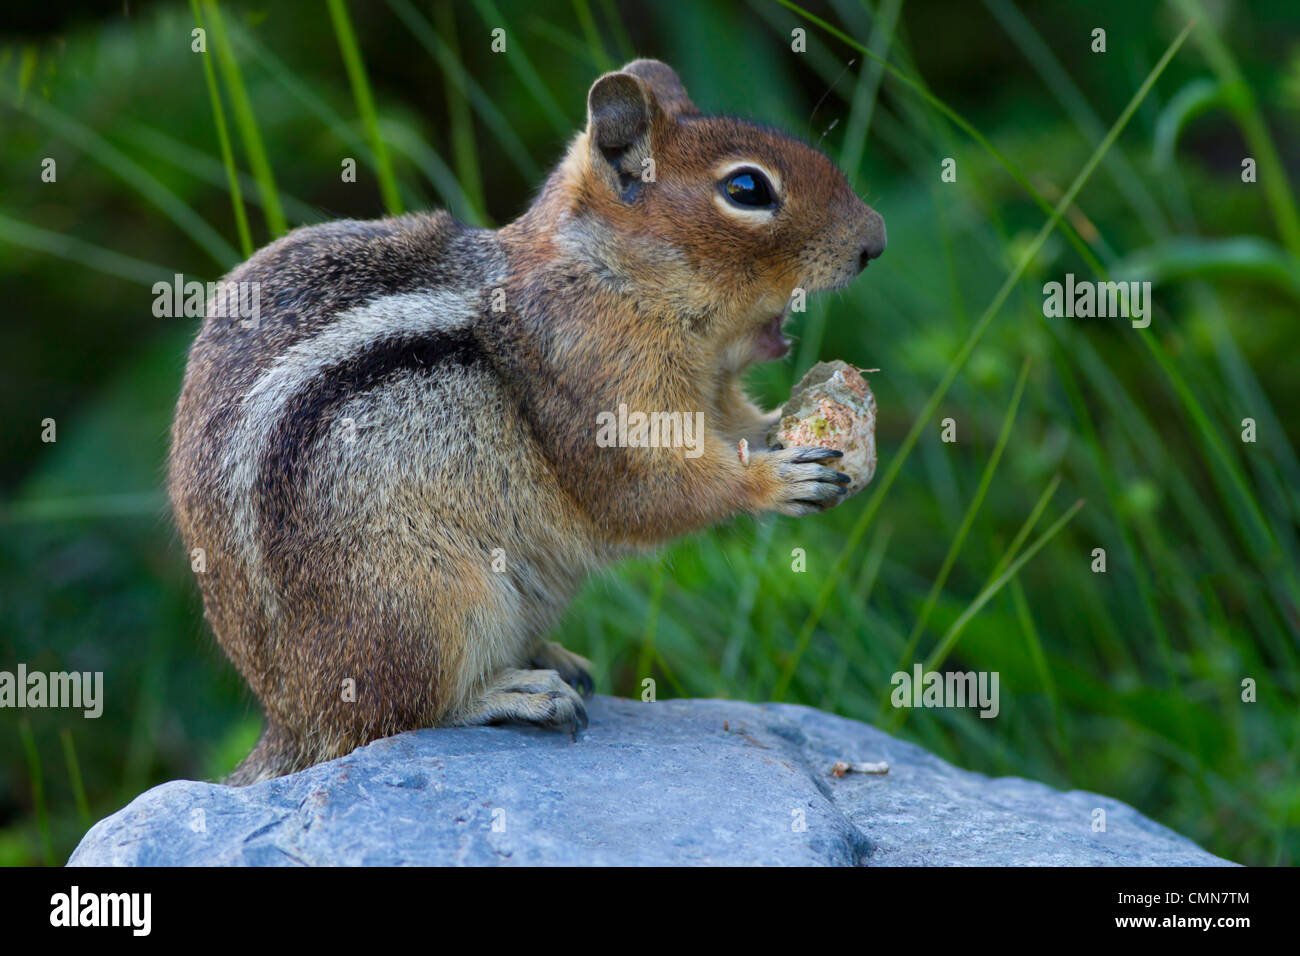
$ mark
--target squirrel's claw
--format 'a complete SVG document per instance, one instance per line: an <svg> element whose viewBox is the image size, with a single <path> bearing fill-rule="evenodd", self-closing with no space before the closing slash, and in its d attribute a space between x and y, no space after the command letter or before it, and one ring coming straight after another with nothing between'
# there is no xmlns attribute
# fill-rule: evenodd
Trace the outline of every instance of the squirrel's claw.
<svg viewBox="0 0 1300 956"><path fill-rule="evenodd" d="M843 452L837 449L813 446L815 447L800 447L789 449L793 454L789 461L799 463L810 463L838 459L843 457Z"/></svg>
<svg viewBox="0 0 1300 956"><path fill-rule="evenodd" d="M843 458L843 451L821 447L793 447L768 451L770 466L778 483L772 509L784 514L796 516L818 513L838 502L848 492L846 487L853 479L848 475L820 463Z"/></svg>

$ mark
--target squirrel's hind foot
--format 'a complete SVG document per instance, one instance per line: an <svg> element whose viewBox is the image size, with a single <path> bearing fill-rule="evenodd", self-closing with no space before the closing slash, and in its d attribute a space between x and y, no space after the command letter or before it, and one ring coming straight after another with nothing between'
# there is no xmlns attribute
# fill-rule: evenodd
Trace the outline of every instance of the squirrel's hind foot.
<svg viewBox="0 0 1300 956"><path fill-rule="evenodd" d="M566 730L573 734L587 726L588 718L582 696L553 669L508 669L502 671L482 695L452 722L462 726L504 723L529 723Z"/></svg>

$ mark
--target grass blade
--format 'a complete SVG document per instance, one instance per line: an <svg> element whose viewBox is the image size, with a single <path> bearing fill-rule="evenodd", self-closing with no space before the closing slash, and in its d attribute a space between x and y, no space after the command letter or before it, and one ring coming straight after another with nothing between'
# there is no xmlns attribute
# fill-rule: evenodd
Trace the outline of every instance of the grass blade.
<svg viewBox="0 0 1300 956"><path fill-rule="evenodd" d="M376 163L374 154L364 137L327 102L307 84L297 77L289 67L250 33L243 33L238 38L240 49L247 50L272 77L312 115L318 118L341 143L356 151L355 156L364 157L368 163ZM420 202L413 192L399 180L398 185L404 203L419 207ZM380 120L380 126L387 145L400 148L393 140L390 131L393 125L390 121Z"/></svg>
<svg viewBox="0 0 1300 956"><path fill-rule="evenodd" d="M572 121L561 108L546 87L523 46L517 45L510 48L510 55L505 58L524 87L538 103L558 137L566 141L572 134ZM474 5L485 25L492 29L504 29L504 19L491 0L473 0ZM519 43L518 39L507 36L507 43Z"/></svg>
<svg viewBox="0 0 1300 956"><path fill-rule="evenodd" d="M61 741L69 776L70 785L73 792L79 819L83 827L88 829L93 823L72 736L69 728L63 728L60 733Z"/></svg>
<svg viewBox="0 0 1300 956"><path fill-rule="evenodd" d="M863 65L854 93L849 116L845 129L841 159L842 168L854 184L864 155L866 140L877 99L883 70L881 63L893 42L895 29L903 0L882 0L868 40L868 47L876 51L879 58Z"/></svg>
<svg viewBox="0 0 1300 956"><path fill-rule="evenodd" d="M458 180L481 220L490 223L482 180L473 124L467 102L458 92L448 76L445 86L453 156ZM441 4L434 7L438 28L454 59L459 60L454 9L451 4Z"/></svg>
<svg viewBox="0 0 1300 956"><path fill-rule="evenodd" d="M621 59L625 62L630 62L636 58L635 48L620 16L614 0L600 0L601 9L611 29Z"/></svg>
<svg viewBox="0 0 1300 956"><path fill-rule="evenodd" d="M151 174L124 154L96 132L51 104L36 98L28 98L17 107L77 147L132 188L160 211L225 269L233 267L239 260L239 253L212 226Z"/></svg>
<svg viewBox="0 0 1300 956"><path fill-rule="evenodd" d="M461 96L469 100L485 125L491 130L502 150L526 181L532 185L543 177L544 172L533 159L527 148L508 120L496 106L490 97L466 70L451 43L438 35L408 0L388 0L388 4L430 55L437 61L449 84L454 86Z"/></svg>
<svg viewBox="0 0 1300 956"><path fill-rule="evenodd" d="M1055 494L1061 482L1061 474L1054 475L1009 546L1000 557L992 573L994 577L1000 574L1015 556L1036 525L1047 505Z"/></svg>
<svg viewBox="0 0 1300 956"><path fill-rule="evenodd" d="M27 762L31 784L32 800L37 819L37 827L41 842L42 856L46 866L54 866L55 862L45 795L41 760L34 736L28 721L24 719L19 722L18 729Z"/></svg>
<svg viewBox="0 0 1300 956"><path fill-rule="evenodd" d="M928 660L923 664L923 672L936 671L955 647L966 625L1036 553L1064 527L1084 505L1084 501L1080 499L1069 509L999 576L985 587L946 631ZM906 719L908 708L896 708L886 727L892 732L902 725Z"/></svg>
<svg viewBox="0 0 1300 956"><path fill-rule="evenodd" d="M913 626L896 670L905 671L910 665L921 636L959 554L969 531L988 491L1011 432L1027 378L1031 362L1026 356L992 453L984 469L975 494L972 498Z"/></svg>
<svg viewBox="0 0 1300 956"><path fill-rule="evenodd" d="M607 53L602 42L589 6L586 0L572 0L572 5L591 53L602 72L609 72L615 70L615 65Z"/></svg>
<svg viewBox="0 0 1300 956"><path fill-rule="evenodd" d="M637 664L637 680L643 679L649 675L652 660L657 656L655 640L666 575L665 560L661 558L655 565L652 577L650 605L642 636L641 648Z"/></svg>
<svg viewBox="0 0 1300 956"><path fill-rule="evenodd" d="M1189 23L1172 42L1074 180L1036 236L973 327L895 455L853 528L796 640L796 645L805 644L825 611L839 578L847 567L848 562L920 437L948 390L1009 295L1075 198L1186 39L1195 23Z"/></svg>
<svg viewBox="0 0 1300 956"><path fill-rule="evenodd" d="M1155 285L1183 280L1227 277L1264 283L1290 295L1300 303L1300 261L1272 242L1251 235L1222 238L1178 237L1131 253L1109 270L1117 281L1148 280Z"/></svg>
<svg viewBox="0 0 1300 956"><path fill-rule="evenodd" d="M985 5L1010 36L1089 143L1095 145L1104 135L1105 127L1082 93L1036 30L1010 0L984 0ZM1106 156L1105 165L1118 187L1138 215L1138 219L1157 236L1168 232L1166 217L1152 198L1122 152L1116 151Z"/></svg>
<svg viewBox="0 0 1300 956"><path fill-rule="evenodd" d="M129 281L151 285L157 281L169 279L176 272L172 268L145 262L83 241L63 233L43 229L0 215L0 239L30 249L47 253Z"/></svg>
<svg viewBox="0 0 1300 956"><path fill-rule="evenodd" d="M1073 763L1063 706L1022 586L1018 577L1014 577L1009 582L1008 586L1030 657L1041 684L1048 699L1053 718L1054 732L1054 741L1057 751L1069 768Z"/></svg>
<svg viewBox="0 0 1300 956"><path fill-rule="evenodd" d="M238 173L235 166L222 103L210 57L206 53L200 56L209 93L222 161L225 168L240 246L244 259L252 256L254 248L241 192ZM190 0L191 8L198 28L205 29L200 11L198 0Z"/></svg>
<svg viewBox="0 0 1300 956"><path fill-rule="evenodd" d="M380 133L377 115L370 87L356 38L344 0L326 0L340 50L349 79L358 111L362 119L368 141L375 158L377 176L383 203L390 215L400 215L404 209L385 143Z"/></svg>
<svg viewBox="0 0 1300 956"><path fill-rule="evenodd" d="M1223 481L1218 475L1226 475L1227 482L1245 508L1258 539L1252 537L1247 540L1261 563L1259 569L1271 585L1283 578L1288 590L1283 604L1284 616L1295 633L1300 633L1300 582L1295 567L1287 557L1261 509L1237 460L1231 453L1183 376L1148 328L1136 330L1178 395L1209 455L1221 467L1215 470L1216 480Z"/></svg>
<svg viewBox="0 0 1300 956"><path fill-rule="evenodd" d="M1051 205L1014 164L968 121L945 103L933 95L919 82L824 20L806 11L789 0L777 0L781 5L818 26L838 39L880 64L885 71L909 88L973 139L998 161L1033 200L1045 214L1052 215L1053 209ZM1067 221L1062 233L1085 261L1096 270L1101 268L1092 251ZM1176 42L1181 46L1181 39Z"/></svg>
<svg viewBox="0 0 1300 956"><path fill-rule="evenodd" d="M231 101L232 107L252 173L258 185L267 226L273 238L287 233L288 227L279 199L273 173L238 62L233 49L223 16L215 0L201 0L210 25L212 42Z"/></svg>
<svg viewBox="0 0 1300 956"><path fill-rule="evenodd" d="M1019 570L1027 562L1070 521L1086 502L1080 498L1000 575L988 584L949 628L925 664L925 671L933 671L941 665L954 648L964 627L978 612Z"/></svg>
<svg viewBox="0 0 1300 956"><path fill-rule="evenodd" d="M1269 206L1284 244L1294 257L1300 259L1300 217L1289 181L1286 165L1282 162L1250 88L1241 73L1231 53L1212 27L1208 25L1197 35L1197 41L1224 88L1231 91L1233 111L1257 162L1258 180L1263 186ZM1206 19L1199 0L1175 0L1175 4L1195 19Z"/></svg>
<svg viewBox="0 0 1300 956"><path fill-rule="evenodd" d="M227 186L226 166L218 159L146 124L124 119L117 125L120 132L119 143L125 141L148 152L199 180L218 187ZM328 216L319 209L281 190L278 194L290 223L305 224L323 221ZM236 170L242 202L262 207L256 182L250 174Z"/></svg>

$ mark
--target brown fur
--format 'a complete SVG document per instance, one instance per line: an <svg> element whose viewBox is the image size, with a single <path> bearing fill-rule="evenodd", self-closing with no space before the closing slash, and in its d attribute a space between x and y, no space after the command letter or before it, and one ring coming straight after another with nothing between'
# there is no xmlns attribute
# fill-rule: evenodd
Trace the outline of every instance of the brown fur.
<svg viewBox="0 0 1300 956"><path fill-rule="evenodd" d="M810 292L845 285L884 247L884 226L823 154L778 132L734 119L700 116L671 69L654 61L638 61L597 81L589 96L589 121L526 214L497 233L467 228L443 213L303 228L261 250L226 279L261 282L262 322L253 330L211 313L192 350L174 426L169 490L186 547L204 549L208 567L198 576L207 618L222 646L266 709L266 735L230 779L242 784L307 767L383 735L426 726L520 720L571 727L585 722L586 661L543 639L591 568L742 512L815 513L840 492L843 479L810 449L763 450L762 436L771 418L746 400L739 381L797 286ZM691 459L682 448L598 448L595 421L624 402L632 410L704 412L704 455ZM762 166L780 183L778 208L769 216L733 211L718 195L717 170L742 159ZM736 455L740 437L754 450L748 467ZM642 181L645 158L654 160L655 181ZM345 440L344 420L356 425L356 440ZM497 289L504 290L504 311L492 309ZM340 691L355 681L355 701Z"/></svg>

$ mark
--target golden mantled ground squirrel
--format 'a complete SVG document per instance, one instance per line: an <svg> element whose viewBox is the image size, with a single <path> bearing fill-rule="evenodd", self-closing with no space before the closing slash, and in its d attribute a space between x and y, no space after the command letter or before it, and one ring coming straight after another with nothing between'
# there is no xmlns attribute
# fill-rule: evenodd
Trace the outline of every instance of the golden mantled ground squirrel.
<svg viewBox="0 0 1300 956"><path fill-rule="evenodd" d="M207 620L266 710L265 735L229 779L240 785L302 769L382 736L417 728L516 721L571 728L587 723L582 694L592 688L588 662L545 638L591 568L743 512L815 513L842 493L847 477L822 463L840 454L823 448L762 449L773 419L746 400L739 381L747 366L788 352L781 329L793 291L841 288L885 249L885 224L822 153L775 130L731 118L700 116L674 71L658 61L638 60L597 80L588 93L588 121L525 214L497 232L466 227L444 212L303 227L261 250L224 280L260 284L260 321L253 327L212 308L192 348L172 434L169 493L186 546L206 553L200 584ZM597 418L620 408L704 416L698 448L600 447ZM736 451L743 437L754 451L744 463Z"/></svg>

